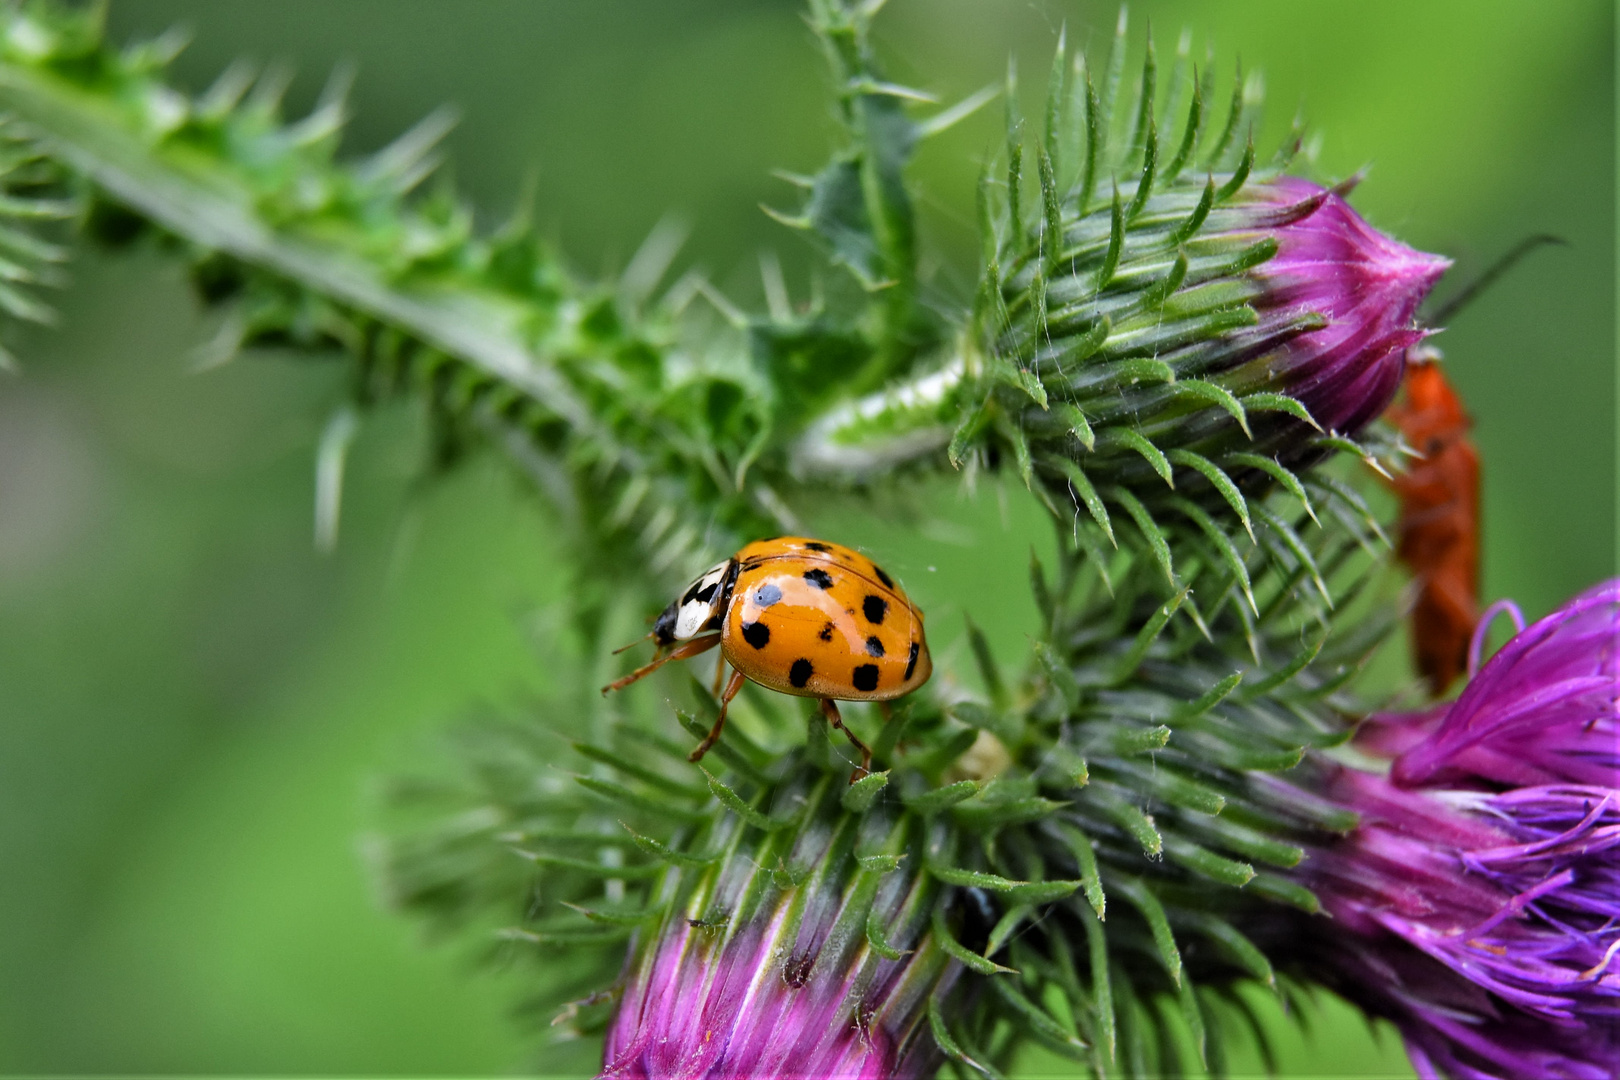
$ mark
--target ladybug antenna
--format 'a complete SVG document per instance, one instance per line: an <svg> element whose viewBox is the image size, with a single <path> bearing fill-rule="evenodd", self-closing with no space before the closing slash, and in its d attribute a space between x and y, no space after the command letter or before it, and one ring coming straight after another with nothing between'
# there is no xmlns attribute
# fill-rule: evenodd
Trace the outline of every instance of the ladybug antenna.
<svg viewBox="0 0 1620 1080"><path fill-rule="evenodd" d="M1535 249L1546 245L1569 246L1569 242L1563 238L1552 234L1534 234L1523 239L1454 296L1432 313L1425 321L1434 325L1445 324Z"/></svg>
<svg viewBox="0 0 1620 1080"><path fill-rule="evenodd" d="M654 637L654 632L650 631L648 633L635 639L626 645L614 650L611 655L618 655L638 645L642 642Z"/></svg>

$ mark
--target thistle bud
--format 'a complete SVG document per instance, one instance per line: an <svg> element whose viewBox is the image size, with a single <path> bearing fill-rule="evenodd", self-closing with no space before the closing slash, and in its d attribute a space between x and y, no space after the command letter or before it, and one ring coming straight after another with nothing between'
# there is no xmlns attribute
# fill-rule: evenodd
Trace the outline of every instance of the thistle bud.
<svg viewBox="0 0 1620 1080"><path fill-rule="evenodd" d="M933 1075L943 1061L930 1027L930 1000L945 995L961 969L933 941L928 923L938 893L893 851L861 855L859 819L818 820L813 812L808 826L764 835L736 821L735 828L753 837L728 837L731 852L707 870L673 874L665 889L683 898L631 955L620 1002L606 1035L601 1077L798 1077L920 1078Z"/></svg>
<svg viewBox="0 0 1620 1080"><path fill-rule="evenodd" d="M1409 732L1393 717L1380 718L1364 749L1403 747L1388 777L1333 766L1320 776L1319 793L1360 815L1360 824L1341 841L1311 851L1296 873L1301 883L1314 890L1335 922L1314 935L1324 942L1318 973L1400 1027L1421 1070L1457 1076L1607 1077L1620 1057L1620 751L1616 735L1616 640L1620 630L1620 582L1609 582L1516 636L1479 672L1457 703L1412 718Z"/></svg>

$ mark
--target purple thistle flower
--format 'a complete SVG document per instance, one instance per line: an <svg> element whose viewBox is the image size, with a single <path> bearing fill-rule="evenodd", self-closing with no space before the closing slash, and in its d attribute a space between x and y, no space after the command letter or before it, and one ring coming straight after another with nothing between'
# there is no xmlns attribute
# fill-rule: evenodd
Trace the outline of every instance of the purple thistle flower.
<svg viewBox="0 0 1620 1080"><path fill-rule="evenodd" d="M943 1062L931 1024L961 969L935 942L929 930L938 888L927 878L904 872L893 855L854 859L837 837L813 827L800 835L786 864L811 868L803 884L792 885L785 870L774 874L745 853L735 854L704 878L640 949L632 950L621 999L606 1036L601 1078L695 1080L699 1078L844 1077L883 1080L932 1076Z"/></svg>
<svg viewBox="0 0 1620 1080"><path fill-rule="evenodd" d="M1325 317L1327 325L1290 338L1280 349L1265 356L1265 373L1283 390L1302 402L1324 429L1354 433L1388 408L1401 382L1407 349L1426 335L1413 324L1418 305L1451 263L1448 259L1414 250L1368 225L1337 192L1296 177L1280 177L1253 187L1263 203L1278 207L1262 233L1277 241L1277 255L1250 271L1262 288L1253 303L1263 318L1255 333L1266 334L1269 324L1285 324L1309 312Z"/></svg>
<svg viewBox="0 0 1620 1080"><path fill-rule="evenodd" d="M1567 783L1620 789L1620 579L1595 587L1514 637L1480 669L1454 704L1435 712L1433 733L1400 755L1392 769L1391 778L1403 788L1458 783L1504 786ZM1402 717L1379 718L1382 727L1399 727Z"/></svg>
<svg viewBox="0 0 1620 1080"><path fill-rule="evenodd" d="M1616 751L1616 634L1620 621L1620 583L1610 582L1587 593L1516 636L1481 669L1456 703L1407 717L1379 716L1360 745L1398 753L1389 778L1339 766L1323 766L1318 792L1361 816L1349 836L1311 852L1297 872L1335 921L1324 955L1332 978L1372 1011L1393 1018L1408 1040L1414 1062L1426 1075L1612 1077L1620 1061L1620 759Z"/></svg>

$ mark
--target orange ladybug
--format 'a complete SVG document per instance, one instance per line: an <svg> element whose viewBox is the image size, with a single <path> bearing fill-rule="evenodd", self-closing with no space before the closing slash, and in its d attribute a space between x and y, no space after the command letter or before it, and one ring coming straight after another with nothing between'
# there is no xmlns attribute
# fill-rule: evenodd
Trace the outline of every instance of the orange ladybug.
<svg viewBox="0 0 1620 1080"><path fill-rule="evenodd" d="M1480 466L1478 452L1467 434L1473 423L1441 370L1437 350L1414 350L1407 363L1403 398L1386 416L1423 457L1391 481L1400 502L1397 555L1417 579L1419 592L1412 616L1414 661L1437 697L1466 669L1469 643L1478 622L1479 547L1478 542Z"/></svg>
<svg viewBox="0 0 1620 1080"><path fill-rule="evenodd" d="M868 558L842 545L799 537L782 537L748 544L734 556L704 572L658 616L649 635L659 650L653 661L602 689L604 694L628 686L672 660L691 658L719 645L723 649L715 686L727 662L735 669L720 698L720 713L710 732L689 757L700 760L720 737L729 705L746 679L786 694L819 699L821 712L863 755L856 778L865 774L872 758L869 749L843 725L835 701L885 701L902 696L926 682L933 671L920 613L890 576Z"/></svg>

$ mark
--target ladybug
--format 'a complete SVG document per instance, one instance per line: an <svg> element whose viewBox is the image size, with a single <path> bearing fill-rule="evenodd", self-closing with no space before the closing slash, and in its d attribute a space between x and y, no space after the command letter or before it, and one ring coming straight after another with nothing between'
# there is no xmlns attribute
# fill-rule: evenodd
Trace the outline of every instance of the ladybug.
<svg viewBox="0 0 1620 1080"><path fill-rule="evenodd" d="M729 705L745 679L786 694L819 699L821 713L863 754L856 778L867 774L871 751L843 725L835 701L885 701L902 696L926 682L933 671L920 613L890 576L868 558L842 545L799 537L783 537L749 543L733 556L704 572L658 616L649 635L659 654L649 663L602 689L604 694L630 685L672 660L691 658L719 645L722 651L715 688L727 662L735 670L720 696L719 718L689 759L700 760L720 737Z"/></svg>

